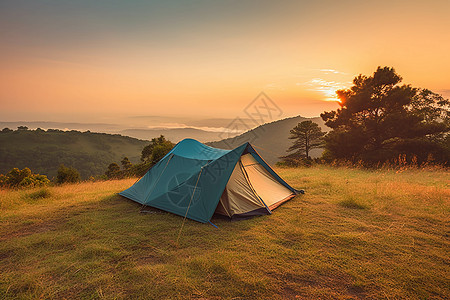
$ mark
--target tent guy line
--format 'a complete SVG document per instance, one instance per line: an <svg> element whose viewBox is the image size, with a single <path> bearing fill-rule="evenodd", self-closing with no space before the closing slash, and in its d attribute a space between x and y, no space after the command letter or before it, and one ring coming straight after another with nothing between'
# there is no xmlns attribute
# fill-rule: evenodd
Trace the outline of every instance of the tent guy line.
<svg viewBox="0 0 450 300"><path fill-rule="evenodd" d="M189 204L186 210L186 212L183 219L182 225L179 232L176 243L178 244L180 236L181 236L182 230L184 226L188 212L192 202L193 197L195 193L195 191L197 187L199 180L204 168L205 167L208 163L203 166L202 166L198 176L197 179L194 189L191 195ZM212 224L210 220L209 222Z"/></svg>

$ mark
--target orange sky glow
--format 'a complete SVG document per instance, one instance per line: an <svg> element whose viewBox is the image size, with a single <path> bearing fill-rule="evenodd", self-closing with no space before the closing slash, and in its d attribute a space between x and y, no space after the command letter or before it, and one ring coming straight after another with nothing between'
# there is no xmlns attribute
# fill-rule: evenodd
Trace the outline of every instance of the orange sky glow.
<svg viewBox="0 0 450 300"><path fill-rule="evenodd" d="M284 117L299 115L310 117L338 107L334 91L351 85L352 79L359 74L371 75L378 66L393 66L404 79L404 83L430 89L450 98L450 34L449 1L334 1L225 1L178 1L2 1L0 8L0 121L35 121L39 120L93 122L105 122L133 116L176 116L220 118L234 118L263 90L282 110Z"/></svg>

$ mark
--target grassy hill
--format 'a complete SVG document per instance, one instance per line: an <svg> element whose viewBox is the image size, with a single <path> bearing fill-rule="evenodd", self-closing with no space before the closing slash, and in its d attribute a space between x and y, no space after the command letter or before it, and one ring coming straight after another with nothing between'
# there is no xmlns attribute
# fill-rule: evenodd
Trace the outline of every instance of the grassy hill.
<svg viewBox="0 0 450 300"><path fill-rule="evenodd" d="M72 131L67 132L63 131L50 129L46 131L40 130L18 130L10 132L6 132L0 131L0 173L5 173L14 167L21 168L28 167L34 172L47 175L50 178L56 175L57 170L60 164L75 167L81 174L83 178L104 173L108 165L112 162L120 163L121 159L126 155L133 163L139 160L142 149L148 142L125 136L99 133Z"/></svg>
<svg viewBox="0 0 450 300"><path fill-rule="evenodd" d="M269 164L274 164L279 161L279 157L287 154L286 151L292 144L292 140L289 140L290 130L296 126L299 123L306 120L311 120L319 125L324 132L330 130L324 124L323 120L319 117L315 118L306 118L299 116L296 117L288 118L264 124L235 137L226 139L219 141L207 143L209 146L225 149L232 149L246 142L250 142ZM316 149L311 152L312 157L317 157L321 155L322 151L321 149Z"/></svg>
<svg viewBox="0 0 450 300"><path fill-rule="evenodd" d="M218 227L186 220L179 242L175 243L184 218L163 212L139 214L140 206L115 194L130 186L136 179L77 184L49 188L45 194L39 190L0 191L0 299L35 298L62 299L128 299L132 298L167 299L445 299L450 293L448 218L450 207L450 177L449 172L409 170L398 172L385 170L373 172L353 169L319 167L307 169L276 169L295 188L304 188L307 192L276 209L272 215L235 222L218 219L212 220ZM38 199L39 194L49 197Z"/></svg>

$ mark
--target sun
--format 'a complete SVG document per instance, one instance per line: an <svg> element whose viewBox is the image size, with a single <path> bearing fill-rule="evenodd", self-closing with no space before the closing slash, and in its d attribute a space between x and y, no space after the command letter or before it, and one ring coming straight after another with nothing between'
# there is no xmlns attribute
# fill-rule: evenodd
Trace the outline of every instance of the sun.
<svg viewBox="0 0 450 300"><path fill-rule="evenodd" d="M315 78L305 83L307 84L304 85L308 86L308 90L316 92L322 95L324 101L339 102L340 101L336 93L337 90L348 88L349 84L348 82L343 82L330 80L326 80L322 78Z"/></svg>
<svg viewBox="0 0 450 300"><path fill-rule="evenodd" d="M324 96L326 101L340 101L336 93L336 89L332 87L324 87L321 91Z"/></svg>

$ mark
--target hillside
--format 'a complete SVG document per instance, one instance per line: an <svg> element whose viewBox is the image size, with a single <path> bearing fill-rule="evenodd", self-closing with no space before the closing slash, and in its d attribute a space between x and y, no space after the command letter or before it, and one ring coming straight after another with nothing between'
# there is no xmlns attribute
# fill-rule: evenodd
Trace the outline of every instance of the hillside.
<svg viewBox="0 0 450 300"><path fill-rule="evenodd" d="M213 147L225 149L232 149L246 142L250 142L267 162L272 165L279 161L279 157L287 154L286 151L292 144L292 140L289 140L290 130L296 126L299 123L306 120L311 120L317 123L321 127L323 131L327 131L330 129L325 126L323 121L320 117L314 118L306 118L299 116L296 117L288 118L261 125L249 131L235 137L226 139L219 141L207 143L209 145ZM316 149L311 152L312 157L317 157L321 155L322 151L321 149Z"/></svg>
<svg viewBox="0 0 450 300"><path fill-rule="evenodd" d="M450 206L450 173L443 171L405 170L401 172L385 170L372 171L327 167L315 167L304 169L275 169L293 187L305 189L306 194L296 197L275 210L273 214L235 222L217 218L211 220L219 229L187 219L176 243L184 218L152 209L148 214L139 213L141 206L116 194L133 184L136 178L50 187L45 198L38 198L40 189L12 191L0 190L0 299L449 299L448 215Z"/></svg>
<svg viewBox="0 0 450 300"><path fill-rule="evenodd" d="M143 148L148 142L125 136L99 133L72 131L67 132L50 129L46 131L40 130L30 130L0 131L0 173L4 173L15 167L20 168L28 167L34 172L47 175L50 179L55 176L60 163L68 166L72 166L78 170L83 178L96 175L103 174L108 166L111 162L116 162L120 164L121 159L126 155L132 162L136 162L140 159L140 154Z"/></svg>

